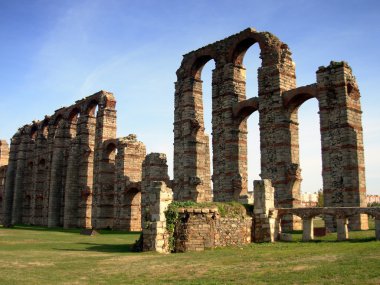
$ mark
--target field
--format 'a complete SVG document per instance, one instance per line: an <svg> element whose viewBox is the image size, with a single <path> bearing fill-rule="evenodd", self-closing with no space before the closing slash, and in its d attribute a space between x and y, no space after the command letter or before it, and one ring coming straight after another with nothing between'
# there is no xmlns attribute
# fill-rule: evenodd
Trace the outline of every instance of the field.
<svg viewBox="0 0 380 285"><path fill-rule="evenodd" d="M380 243L374 240L374 230L359 232L350 232L351 241L335 242L336 234L331 234L315 242L304 243L299 241L301 234L295 233L293 242L277 242L273 244L251 244L243 247L208 250L204 252L163 255L152 253L131 253L131 246L138 237L138 233L103 231L97 236L84 236L79 234L79 230L48 229L40 227L18 226L10 229L0 227L0 284L380 284Z"/></svg>

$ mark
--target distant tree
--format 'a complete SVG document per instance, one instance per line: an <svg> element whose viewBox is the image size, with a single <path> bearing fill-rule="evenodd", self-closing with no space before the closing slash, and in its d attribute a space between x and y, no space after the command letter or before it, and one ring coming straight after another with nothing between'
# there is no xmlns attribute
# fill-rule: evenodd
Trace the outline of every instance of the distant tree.
<svg viewBox="0 0 380 285"><path fill-rule="evenodd" d="M367 207L380 207L380 203L376 202L371 202L373 203L369 203L368 202Z"/></svg>
<svg viewBox="0 0 380 285"><path fill-rule="evenodd" d="M323 189L319 189L317 194L318 196L317 208L318 207L324 207L324 200L323 193Z"/></svg>

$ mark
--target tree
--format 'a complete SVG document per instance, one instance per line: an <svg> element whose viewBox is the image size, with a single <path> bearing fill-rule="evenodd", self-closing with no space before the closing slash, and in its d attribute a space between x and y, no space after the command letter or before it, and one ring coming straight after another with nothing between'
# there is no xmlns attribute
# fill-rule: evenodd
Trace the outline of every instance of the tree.
<svg viewBox="0 0 380 285"><path fill-rule="evenodd" d="M317 208L318 207L324 207L324 200L323 193L323 189L319 189L317 194L318 196Z"/></svg>

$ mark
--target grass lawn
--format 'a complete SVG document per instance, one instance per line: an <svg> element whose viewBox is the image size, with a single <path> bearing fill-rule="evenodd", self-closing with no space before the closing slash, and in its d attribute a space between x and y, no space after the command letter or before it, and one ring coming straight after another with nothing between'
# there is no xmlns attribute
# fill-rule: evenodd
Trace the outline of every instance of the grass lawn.
<svg viewBox="0 0 380 285"><path fill-rule="evenodd" d="M350 232L351 241L335 242L336 234L331 234L319 240L307 243L299 242L301 234L294 234L294 242L284 242L253 244L238 248L225 248L193 253L163 255L154 253L130 253L131 246L138 237L138 233L104 231L95 236L84 236L79 234L79 230L48 229L40 227L17 226L10 229L0 227L0 284L174 284L346 284L380 284L380 242L375 241L374 230L359 232Z"/></svg>

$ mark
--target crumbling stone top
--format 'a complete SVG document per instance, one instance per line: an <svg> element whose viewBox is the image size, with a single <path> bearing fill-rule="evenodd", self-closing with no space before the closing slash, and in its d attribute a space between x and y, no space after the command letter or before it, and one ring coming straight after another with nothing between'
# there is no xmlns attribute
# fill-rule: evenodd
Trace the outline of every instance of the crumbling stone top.
<svg viewBox="0 0 380 285"><path fill-rule="evenodd" d="M351 71L351 68L347 62L345 61L331 61L329 65L327 66L319 66L317 72L317 73L324 72L327 70L329 70L341 67L345 67L350 69Z"/></svg>

